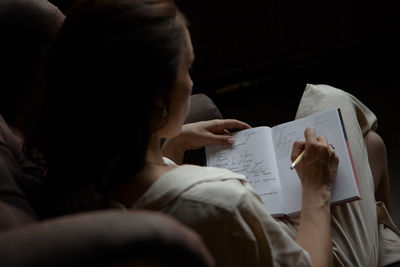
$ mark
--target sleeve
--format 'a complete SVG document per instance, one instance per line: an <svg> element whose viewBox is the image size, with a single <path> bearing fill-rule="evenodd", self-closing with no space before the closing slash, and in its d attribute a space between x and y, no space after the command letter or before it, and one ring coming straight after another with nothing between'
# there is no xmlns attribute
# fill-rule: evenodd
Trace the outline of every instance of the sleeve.
<svg viewBox="0 0 400 267"><path fill-rule="evenodd" d="M239 211L239 215L243 223L242 227L249 228L254 236L257 246L258 255L260 266L312 266L310 255L295 242L280 226L271 215L269 215L262 204L257 197L254 196L255 193L249 192L243 196L238 209ZM269 254L270 261L274 264L268 265L266 254Z"/></svg>
<svg viewBox="0 0 400 267"><path fill-rule="evenodd" d="M280 226L265 210L255 192L248 187L246 182L231 179L204 183L194 186L186 192L168 208L168 212L200 234L214 258L217 266L228 266L232 267L247 266L311 266L310 257Z"/></svg>

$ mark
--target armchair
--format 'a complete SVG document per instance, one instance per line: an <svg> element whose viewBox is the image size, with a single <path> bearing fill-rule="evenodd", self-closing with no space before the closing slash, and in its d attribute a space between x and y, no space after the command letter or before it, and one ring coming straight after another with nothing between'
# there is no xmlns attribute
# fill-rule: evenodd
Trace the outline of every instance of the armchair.
<svg viewBox="0 0 400 267"><path fill-rule="evenodd" d="M202 241L196 233L167 215L144 210L128 211L121 211L113 210L82 213L45 220L39 220L40 206L36 200L40 198L42 183L32 175L34 167L22 155L22 141L14 134L0 115L0 266L77 266L94 264L104 266L150 266L213 266L213 260ZM187 122L217 118L222 117L218 109L210 98L205 95L192 95L192 103ZM201 151L187 154L187 161L192 163L198 159L202 160Z"/></svg>
<svg viewBox="0 0 400 267"><path fill-rule="evenodd" d="M0 266L75 266L132 266L213 266L213 260L198 235L188 228L182 225L170 217L159 213L147 211L128 211L124 212L112 210L108 211L100 211L61 217L49 220L21 225L10 230L0 233ZM2 210L1 217L5 215Z"/></svg>
<svg viewBox="0 0 400 267"><path fill-rule="evenodd" d="M213 260L199 236L193 231L167 215L144 210L128 211L111 210L82 213L41 220L45 201L52 201L43 197L44 186L39 174L41 170L25 158L22 152L22 139L16 134L16 128L23 131L23 120L30 108L24 104L27 97L37 85L38 70L43 52L61 24L64 16L57 7L44 0L0 0L0 27L2 34L1 55L4 56L0 66L2 80L0 106L0 262L0 266L80 266L84 265L117 266L214 266ZM218 114L218 111L209 98L203 96L193 96L191 120L207 119L198 114Z"/></svg>

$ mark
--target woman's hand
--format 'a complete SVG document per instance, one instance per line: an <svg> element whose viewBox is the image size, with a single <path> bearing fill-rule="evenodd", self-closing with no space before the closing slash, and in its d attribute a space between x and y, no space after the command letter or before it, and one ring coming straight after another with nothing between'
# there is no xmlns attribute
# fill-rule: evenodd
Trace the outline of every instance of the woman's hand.
<svg viewBox="0 0 400 267"><path fill-rule="evenodd" d="M181 133L175 137L166 140L162 148L162 154L179 164L182 162L184 151L189 150L198 149L210 144L230 145L234 144L234 140L229 133L229 129L237 129L241 130L251 128L248 124L234 119L217 119L213 120L191 123L183 125Z"/></svg>
<svg viewBox="0 0 400 267"><path fill-rule="evenodd" d="M327 138L325 136L321 135L317 137L315 129L310 127L305 130L305 142L297 141L294 143L291 157L293 162L301 152L305 149L304 155L300 162L296 166L296 170L302 182L303 189L311 189L316 190L324 188L330 190L336 178L339 160L332 146L328 144Z"/></svg>
<svg viewBox="0 0 400 267"><path fill-rule="evenodd" d="M314 128L310 127L305 130L305 142L297 141L294 143L291 157L293 162L301 152L305 150L303 157L296 166L296 170L301 180L302 186L302 206L298 234L296 240L299 245L309 253L313 266L333 266L333 260L331 234L331 218L330 211L331 189L336 177L339 160L335 153L334 148L328 144L327 138L323 135L317 136Z"/></svg>
<svg viewBox="0 0 400 267"><path fill-rule="evenodd" d="M179 138L183 141L185 149L188 150L198 149L207 145L211 144L230 145L234 144L235 140L231 136L229 133L229 129L237 129L242 130L252 128L247 124L238 120L230 119L216 119L214 120L197 122L183 125L182 129L181 134L176 137Z"/></svg>

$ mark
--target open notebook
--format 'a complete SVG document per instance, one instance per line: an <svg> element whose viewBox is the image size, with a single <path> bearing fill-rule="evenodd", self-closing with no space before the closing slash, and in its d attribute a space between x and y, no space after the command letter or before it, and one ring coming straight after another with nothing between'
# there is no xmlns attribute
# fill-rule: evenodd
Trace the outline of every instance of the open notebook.
<svg viewBox="0 0 400 267"><path fill-rule="evenodd" d="M336 204L353 200L360 199L357 176L353 163L350 149L341 115L340 108L325 111L300 119L271 127L256 127L231 134L237 139L233 146L210 145L206 147L206 156L207 166L226 168L232 171L245 175L251 185L261 198L267 211L274 216L295 215L301 211L302 188L301 183L296 171L290 168L292 163L291 158L292 147L295 140L304 140L304 132L307 127L311 126L315 128L318 135L324 134L330 143L335 147L335 151L339 158L339 164L337 177L332 189L331 203Z"/></svg>

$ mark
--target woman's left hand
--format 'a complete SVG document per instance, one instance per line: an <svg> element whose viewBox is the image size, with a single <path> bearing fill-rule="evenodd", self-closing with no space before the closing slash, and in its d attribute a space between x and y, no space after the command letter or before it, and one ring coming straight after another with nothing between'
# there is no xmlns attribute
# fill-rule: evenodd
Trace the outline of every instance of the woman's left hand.
<svg viewBox="0 0 400 267"><path fill-rule="evenodd" d="M176 137L182 139L185 149L188 150L198 149L205 146L210 144L231 145L235 142L234 138L230 135L229 130L234 129L242 130L252 128L247 124L238 120L230 119L216 119L214 120L197 122L183 125L181 133Z"/></svg>
<svg viewBox="0 0 400 267"><path fill-rule="evenodd" d="M181 133L175 137L166 140L162 148L162 154L179 164L182 161L184 152L188 150L198 149L210 144L230 145L234 144L234 140L229 133L229 129L235 129L242 130L252 128L248 124L234 119L217 119L213 120L191 123L183 125Z"/></svg>

